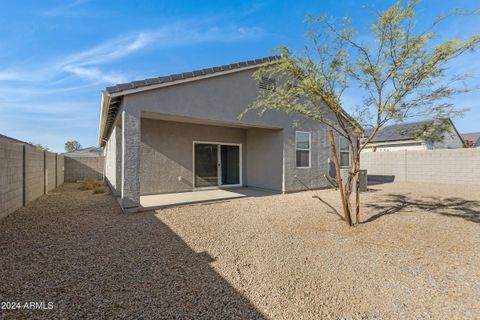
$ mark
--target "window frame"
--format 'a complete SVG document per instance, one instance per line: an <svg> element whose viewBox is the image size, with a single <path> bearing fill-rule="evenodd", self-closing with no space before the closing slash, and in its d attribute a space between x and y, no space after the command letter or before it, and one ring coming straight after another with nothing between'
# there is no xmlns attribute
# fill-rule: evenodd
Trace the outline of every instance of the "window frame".
<svg viewBox="0 0 480 320"><path fill-rule="evenodd" d="M307 169L311 168L311 155L312 141L311 132L303 131L295 131L295 168L300 169ZM308 159L308 166L297 166L297 151L308 151L309 155ZM309 148L298 148L297 145L297 138L299 133L309 134L308 135L308 140Z"/></svg>
<svg viewBox="0 0 480 320"><path fill-rule="evenodd" d="M339 136L339 145L338 149L340 161L339 162L341 168L347 168L351 167L351 152L352 152L350 144L348 143L348 139L342 136ZM341 158L342 153L348 153L348 164L346 165L342 165L341 161L342 157ZM345 139L346 142L348 147L348 150L344 150L342 151L341 147L341 143L340 141L341 139Z"/></svg>

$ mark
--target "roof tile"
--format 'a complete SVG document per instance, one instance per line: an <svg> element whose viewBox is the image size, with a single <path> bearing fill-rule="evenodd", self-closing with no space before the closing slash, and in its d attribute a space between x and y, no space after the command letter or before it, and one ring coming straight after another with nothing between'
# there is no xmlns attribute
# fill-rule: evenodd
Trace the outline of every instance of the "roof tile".
<svg viewBox="0 0 480 320"><path fill-rule="evenodd" d="M106 90L109 93L117 93L122 91L131 89L135 88L144 87L160 83L164 83L178 80L188 78L196 77L204 75L211 74L228 70L232 70L245 67L274 61L279 59L281 56L270 56L264 58L234 63L228 65L224 65L197 70L189 72L174 74L167 76L160 77L156 78L150 78L142 80L135 81L127 83L118 84L114 86L107 87Z"/></svg>

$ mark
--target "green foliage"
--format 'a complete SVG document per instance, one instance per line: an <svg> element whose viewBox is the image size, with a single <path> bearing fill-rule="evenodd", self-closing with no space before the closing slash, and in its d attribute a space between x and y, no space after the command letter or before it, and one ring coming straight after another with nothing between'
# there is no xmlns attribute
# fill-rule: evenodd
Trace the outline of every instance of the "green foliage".
<svg viewBox="0 0 480 320"><path fill-rule="evenodd" d="M465 74L448 77L446 72L449 61L480 45L480 33L463 39L453 39L434 45L435 27L447 18L456 15L478 14L478 12L462 12L457 10L445 16L437 18L427 30L417 30L415 11L417 0L405 2L398 2L382 12L371 9L375 20L371 26L371 38L362 34L362 41L347 17L337 21L324 16L316 17L308 16L305 20L308 25L303 53L296 53L284 46L277 48L281 59L258 69L253 76L260 83L276 83L263 87L257 98L239 117L252 110L257 110L260 115L269 110L282 111L296 116L296 121L307 119L320 122L347 139L351 150L351 166L343 201L346 221L350 222L351 211L350 199L354 176L358 184L360 165L360 153L384 125L390 122L399 122L414 118L433 118L438 119L413 133L430 142L438 141L449 127L448 118L460 115L465 111L456 108L447 98L468 91L462 84ZM342 109L342 95L353 84L363 92L363 103L356 107L353 119ZM359 138L367 126L374 129L360 144ZM357 192L356 201L356 224L359 224L360 199ZM335 145L332 133L331 144L334 151Z"/></svg>
<svg viewBox="0 0 480 320"><path fill-rule="evenodd" d="M48 147L44 146L41 144L35 144L31 142L27 142L30 144L43 151L49 151L49 152L51 151Z"/></svg>
<svg viewBox="0 0 480 320"><path fill-rule="evenodd" d="M77 141L75 140L71 140L73 141L67 141L65 144L65 151L68 152L72 152L78 150L82 148L81 144Z"/></svg>
<svg viewBox="0 0 480 320"><path fill-rule="evenodd" d="M352 28L348 17L337 21L323 16L317 17L308 16L305 20L308 25L303 53L295 53L286 47L277 48L282 58L277 62L267 65L255 72L254 77L258 82L264 79L275 79L276 85L274 89L262 90L256 100L245 112L256 108L261 115L268 110L279 110L300 115L303 118L314 120L326 124L348 139L353 144L354 136L361 134L361 128L375 128L367 141L371 140L382 126L390 122L399 122L414 118L424 117L435 118L447 118L460 115L466 110L458 110L447 98L469 90L460 85L467 75L458 75L448 78L446 72L448 62L466 52L477 48L480 42L480 34L476 34L464 39L453 39L434 45L435 27L447 18L456 15L477 14L457 10L443 17L438 17L427 30L418 31L416 26L415 8L418 1L398 2L383 12L371 9L375 19L371 26L372 41L358 40L357 32ZM354 120L342 110L342 94L353 84L363 90L363 104L355 108ZM424 130L422 134L430 132L438 132L438 130Z"/></svg>

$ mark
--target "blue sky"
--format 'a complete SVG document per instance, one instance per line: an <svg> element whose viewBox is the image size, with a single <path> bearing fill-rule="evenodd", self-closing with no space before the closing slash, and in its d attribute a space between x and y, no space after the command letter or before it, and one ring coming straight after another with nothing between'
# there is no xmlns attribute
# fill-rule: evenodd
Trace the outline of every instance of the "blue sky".
<svg viewBox="0 0 480 320"><path fill-rule="evenodd" d="M113 1L75 0L53 1L24 1L18 0L3 6L0 12L0 133L23 140L41 144L61 153L67 140L78 140L84 147L96 144L100 93L107 85L262 57L273 54L270 50L282 44L300 51L304 42L305 26L302 19L308 14L351 17L356 27L362 32L369 32L369 12L363 5L373 5L378 8L384 8L391 2L354 0L292 1ZM453 120L460 132L480 131L480 110L477 103L480 99L480 90L456 98L453 102L459 107L472 109L464 117ZM419 4L419 22L432 21L436 15L445 13L454 8L473 9L480 7L478 1L459 0L455 1L426 0ZM480 30L480 17L452 18L438 30L442 37L436 39L467 36ZM470 53L452 64L453 70L480 73L480 53ZM345 97L346 108L359 102L361 97L351 93ZM469 82L478 85L478 75Z"/></svg>

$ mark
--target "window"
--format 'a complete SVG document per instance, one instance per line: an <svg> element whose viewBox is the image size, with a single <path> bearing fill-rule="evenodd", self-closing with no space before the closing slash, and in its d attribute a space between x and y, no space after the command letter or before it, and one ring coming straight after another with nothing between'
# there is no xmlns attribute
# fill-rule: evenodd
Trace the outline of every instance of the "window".
<svg viewBox="0 0 480 320"><path fill-rule="evenodd" d="M296 168L310 168L310 154L311 140L311 136L309 132L304 132L296 131Z"/></svg>
<svg viewBox="0 0 480 320"><path fill-rule="evenodd" d="M341 136L340 135L339 144L340 166L342 167L346 167L350 166L350 147L348 141L345 137Z"/></svg>

